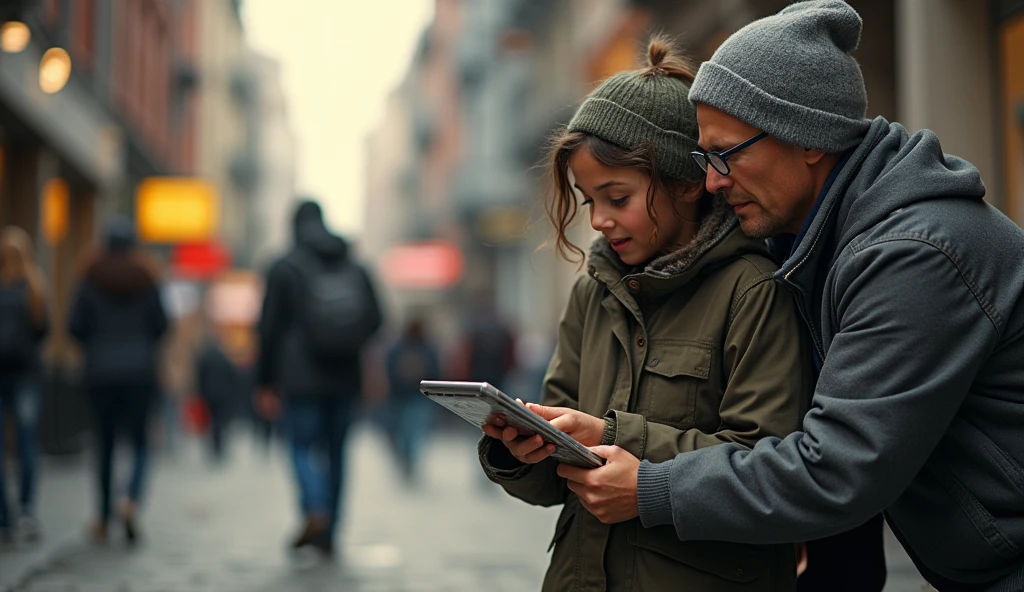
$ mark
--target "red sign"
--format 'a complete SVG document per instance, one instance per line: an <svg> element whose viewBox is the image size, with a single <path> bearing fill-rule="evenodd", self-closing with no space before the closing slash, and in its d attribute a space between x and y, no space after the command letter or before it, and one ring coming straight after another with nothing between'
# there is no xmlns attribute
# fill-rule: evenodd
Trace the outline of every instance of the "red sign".
<svg viewBox="0 0 1024 592"><path fill-rule="evenodd" d="M458 282L462 277L464 266L463 254L454 244L443 241L431 241L394 246L381 259L381 271L388 285L398 288L437 289L450 287Z"/></svg>
<svg viewBox="0 0 1024 592"><path fill-rule="evenodd" d="M230 267L232 260L231 254L224 245L218 242L211 241L199 243L182 243L174 246L171 257L171 265L175 274L184 279L202 280L211 279Z"/></svg>

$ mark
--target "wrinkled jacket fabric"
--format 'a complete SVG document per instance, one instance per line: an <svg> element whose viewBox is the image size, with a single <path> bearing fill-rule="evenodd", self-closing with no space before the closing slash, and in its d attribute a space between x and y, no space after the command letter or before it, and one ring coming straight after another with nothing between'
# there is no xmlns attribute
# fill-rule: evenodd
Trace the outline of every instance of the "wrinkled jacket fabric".
<svg viewBox="0 0 1024 592"><path fill-rule="evenodd" d="M982 199L985 189L977 170L964 160L943 153L937 137L927 130L910 135L902 126L877 118L838 176L793 255L778 272L778 279L793 289L824 363L802 432L759 442L752 452L731 446L682 455L668 464L641 466L639 497L643 524L673 524L681 539L710 539L765 543L819 538L847 530L882 510L927 577L983 586L1022 568L1024 548L1024 231Z"/></svg>
<svg viewBox="0 0 1024 592"><path fill-rule="evenodd" d="M705 221L693 245L637 270L625 268L603 239L596 240L588 261L588 273L577 280L560 323L558 343L544 382L543 404L575 408L606 420L605 443L614 443L642 459L665 461L679 453L727 442L750 446L763 437L785 435L797 428L811 390L809 354L791 295L771 279L776 268L761 243L743 236L731 211L719 206ZM793 590L795 574L793 545L760 546L713 542L680 542L671 527L643 528L637 519L609 527L587 512L556 472L557 463L549 459L535 465L519 465L502 444L485 436L480 443L480 459L488 476L514 496L529 503L546 506L564 504L552 542L554 550L543 588L547 591L649 590L758 591Z"/></svg>
<svg viewBox="0 0 1024 592"><path fill-rule="evenodd" d="M305 293L302 265L298 258L315 257L328 266L336 266L349 259L348 245L343 239L330 233L324 226L317 211L316 216L305 220L299 218L295 224L295 248L273 264L268 273L259 329L260 349L256 367L258 385L274 387L291 400L320 401L358 396L361 391L361 357L359 352L326 361L318 357L306 342L299 316ZM371 280L364 267L353 262L360 270L371 305L370 315L374 332L381 324L382 318L378 299Z"/></svg>

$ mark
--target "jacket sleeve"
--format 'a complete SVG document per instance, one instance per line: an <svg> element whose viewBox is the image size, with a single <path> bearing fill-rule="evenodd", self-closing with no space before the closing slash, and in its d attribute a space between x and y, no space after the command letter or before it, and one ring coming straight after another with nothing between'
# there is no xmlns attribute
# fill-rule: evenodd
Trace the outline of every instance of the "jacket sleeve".
<svg viewBox="0 0 1024 592"><path fill-rule="evenodd" d="M523 464L514 458L502 443L485 435L481 438L478 448L481 464L490 479L504 488L509 494L530 504L548 506L564 503L569 492L564 479L556 474L558 462L550 458L532 465ZM560 320L556 348L548 367L544 382L543 405L578 409L578 390L583 329L586 283L590 281L589 277L581 276L573 287L569 302Z"/></svg>
<svg viewBox="0 0 1024 592"><path fill-rule="evenodd" d="M82 345L87 343L92 334L95 320L90 287L84 281L79 286L76 292L69 317L68 326L69 333Z"/></svg>
<svg viewBox="0 0 1024 592"><path fill-rule="evenodd" d="M643 416L623 411L612 411L607 418L610 422L602 443L613 443L629 451L639 458L657 462L670 460L680 453L731 441L751 448L760 439L771 436L780 438L798 430L809 400L813 383L810 367L810 355L793 299L789 293L769 276L762 278L738 293L733 303L731 317L722 347L726 386L719 408L720 426L713 434L694 429L681 430L672 426L646 420Z"/></svg>
<svg viewBox="0 0 1024 592"><path fill-rule="evenodd" d="M161 296L160 290L158 286L154 286L151 295L151 305L152 315L151 319L153 336L158 339L167 331L169 324L166 312Z"/></svg>
<svg viewBox="0 0 1024 592"><path fill-rule="evenodd" d="M291 310L287 263L280 259L269 269L258 329L260 345L256 365L256 376L257 386L270 387L276 384L278 376L277 361L279 357L278 353L282 343L284 330L288 323Z"/></svg>
<svg viewBox="0 0 1024 592"><path fill-rule="evenodd" d="M644 526L672 523L682 540L707 539L763 544L817 539L851 529L892 504L920 471L962 403L997 334L994 323L948 255L922 241L907 239L876 243L855 250L850 259L837 265L831 313L838 329L827 352L810 409L801 430L782 439L770 438L759 441L751 451L738 445L716 446L684 454L662 464L642 463L638 476L640 513Z"/></svg>
<svg viewBox="0 0 1024 592"><path fill-rule="evenodd" d="M370 335L374 334L379 330L383 323L383 316L377 291L373 281L369 272L365 267L362 267L362 274L370 303L369 317L367 327Z"/></svg>

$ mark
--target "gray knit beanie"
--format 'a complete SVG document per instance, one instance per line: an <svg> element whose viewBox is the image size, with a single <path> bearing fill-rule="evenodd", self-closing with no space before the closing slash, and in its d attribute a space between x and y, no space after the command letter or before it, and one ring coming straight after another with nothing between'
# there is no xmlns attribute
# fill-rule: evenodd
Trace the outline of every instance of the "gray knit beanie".
<svg viewBox="0 0 1024 592"><path fill-rule="evenodd" d="M790 144L839 153L859 143L871 123L865 118L867 98L860 67L850 53L857 48L863 21L853 8L841 0L817 0L792 4L775 15L752 22L729 37L708 61L701 65L689 95L690 102L708 104Z"/></svg>
<svg viewBox="0 0 1024 592"><path fill-rule="evenodd" d="M624 72L611 76L587 97L567 126L567 132L585 132L629 150L634 150L646 145L652 148L658 173L677 179L695 179L704 177L704 173L689 156L690 152L698 149L696 141L698 134L695 109L686 98L690 89L688 84L659 70L656 63L646 69Z"/></svg>

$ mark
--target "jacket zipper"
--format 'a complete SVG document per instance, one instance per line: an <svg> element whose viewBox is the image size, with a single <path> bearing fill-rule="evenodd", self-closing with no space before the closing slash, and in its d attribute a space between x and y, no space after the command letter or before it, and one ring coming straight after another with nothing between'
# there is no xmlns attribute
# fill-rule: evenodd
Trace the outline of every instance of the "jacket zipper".
<svg viewBox="0 0 1024 592"><path fill-rule="evenodd" d="M818 334L815 324L810 320L807 308L808 308L803 291L793 283L788 280L788 273L784 278L786 284L795 295L798 310L806 325L812 338L812 343L823 362L825 356L823 350L822 340Z"/></svg>

